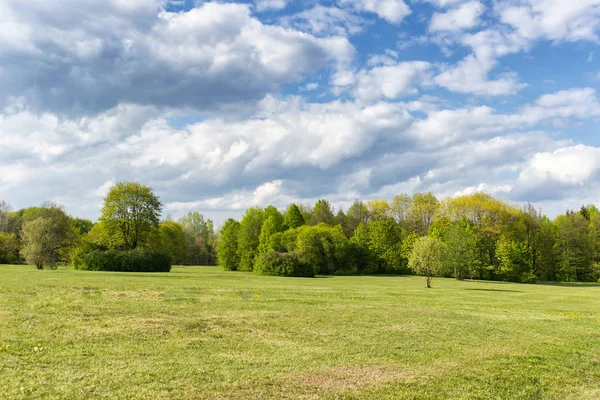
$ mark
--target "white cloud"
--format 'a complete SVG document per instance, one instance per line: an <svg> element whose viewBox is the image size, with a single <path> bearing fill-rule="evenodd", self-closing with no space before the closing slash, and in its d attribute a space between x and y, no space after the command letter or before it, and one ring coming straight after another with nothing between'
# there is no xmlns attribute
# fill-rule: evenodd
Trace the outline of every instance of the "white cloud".
<svg viewBox="0 0 600 400"><path fill-rule="evenodd" d="M526 86L526 83L520 82L515 72L499 73L495 80L489 78L490 73L498 64L497 58L520 51L527 48L527 42L515 34L503 32L493 29L489 29L473 34L466 34L461 36L460 41L463 45L471 47L473 52L455 65L448 67L434 79L437 84L457 93L468 93L491 96L506 95L514 94Z"/></svg>
<svg viewBox="0 0 600 400"><path fill-rule="evenodd" d="M311 8L297 13L290 16L286 16L281 18L282 23L300 30L308 32L318 36L327 36L336 35L347 36L354 35L361 32L368 21L344 9L333 7L326 7L318 4Z"/></svg>
<svg viewBox="0 0 600 400"><path fill-rule="evenodd" d="M470 93L478 95L494 96L514 94L527 85L519 81L515 73L507 73L501 74L495 79L489 79L488 75L497 63L493 60L487 59L479 59L473 55L469 55L455 66L447 68L435 78L435 83L446 88L451 91L459 93Z"/></svg>
<svg viewBox="0 0 600 400"><path fill-rule="evenodd" d="M287 0L256 0L256 9L260 12L270 10L280 10L284 9L287 5Z"/></svg>
<svg viewBox="0 0 600 400"><path fill-rule="evenodd" d="M395 99L402 96L418 94L417 86L430 83L432 76L432 67L428 62L416 61L412 62L399 62L394 65L384 65L361 71L356 75L356 86L353 90L353 95L357 98L368 101L382 98L391 99Z"/></svg>
<svg viewBox="0 0 600 400"><path fill-rule="evenodd" d="M437 12L433 14L429 26L429 30L433 32L442 31L459 31L472 28L479 24L479 19L485 8L479 1L471 1L461 4L454 8L442 13Z"/></svg>
<svg viewBox="0 0 600 400"><path fill-rule="evenodd" d="M10 96L22 96L39 108L74 114L103 111L114 107L119 103L153 104L158 106L214 109L220 105L260 99L267 93L277 90L278 86L337 63L348 63L354 55L353 47L344 36L320 38L291 29L264 24L250 14L249 6L242 4L207 2L187 12L159 12L156 2L142 1L129 5L113 2L103 7L98 3L83 3L72 0L60 0L49 6L37 2L34 7L27 1L9 0L0 14L0 28L8 32L0 39L3 50L0 54L0 85L3 89L0 104L8 104Z"/></svg>
<svg viewBox="0 0 600 400"><path fill-rule="evenodd" d="M411 13L409 6L402 0L340 0L340 4L351 6L360 11L368 12L376 14L381 18L386 20L391 23L398 23Z"/></svg>
<svg viewBox="0 0 600 400"><path fill-rule="evenodd" d="M579 0L575 1L553 0L511 0L504 2L496 2L496 9L500 16L501 21L514 27L522 37L533 40L542 38L557 41L574 41L583 40L598 41L597 31L600 26L600 2L596 0Z"/></svg>

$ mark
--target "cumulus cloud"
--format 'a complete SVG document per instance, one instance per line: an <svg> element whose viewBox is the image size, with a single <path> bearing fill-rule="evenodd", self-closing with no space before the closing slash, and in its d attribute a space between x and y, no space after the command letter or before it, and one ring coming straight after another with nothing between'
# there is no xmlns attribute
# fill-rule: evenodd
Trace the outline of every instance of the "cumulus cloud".
<svg viewBox="0 0 600 400"><path fill-rule="evenodd" d="M367 22L365 19L352 13L345 9L332 6L328 7L318 4L313 7L299 12L292 15L281 18L282 23L300 30L308 32L318 36L327 36L336 35L345 36L357 34L362 31Z"/></svg>
<svg viewBox="0 0 600 400"><path fill-rule="evenodd" d="M260 12L268 10L280 10L284 9L287 5L287 0L256 0L256 9Z"/></svg>
<svg viewBox="0 0 600 400"><path fill-rule="evenodd" d="M10 154L21 154L13 159L0 158L0 193L14 193L23 180L29 181L33 189L22 195L59 201L83 215L96 215L105 188L114 180L137 179L154 186L172 211L203 207L208 210L240 209L253 205L309 199L325 196L343 203L351 197L375 195L408 182L417 190L435 189L437 193L449 195L476 183L505 188L516 181L505 182L501 177L503 170L520 171L530 157L542 151L551 153L566 145L545 134L525 131L553 118L584 119L599 114L598 100L594 89L584 88L545 95L511 114L502 114L486 106L451 109L438 109L434 99L426 98L412 102L388 102L333 101L325 103L309 103L296 96L282 98L266 97L252 118L241 120L211 118L179 128L170 125L166 114L151 108L132 105L119 107L94 117L71 119L17 108L5 112L0 121L0 133L9 127L13 135L0 135L1 146L12 146ZM56 154L48 155L39 149L54 147L62 149ZM29 146L33 134L42 141L40 148ZM427 117L418 117L412 113L425 113Z"/></svg>
<svg viewBox="0 0 600 400"><path fill-rule="evenodd" d="M262 23L251 15L249 5L228 3L204 3L188 12L176 13L159 10L157 2L139 0L129 5L114 0L103 7L98 3L85 3L61 0L47 7L38 3L33 7L28 1L11 1L3 3L3 10L0 14L0 26L6 34L0 40L3 51L0 55L0 84L3 88L0 104L7 104L9 97L21 96L41 108L65 113L98 112L113 108L119 103L151 104L166 107L187 107L197 109L211 109L223 104L256 100L277 89L278 85L294 80L337 62L346 62L353 57L353 47L344 37L319 38L296 31Z"/></svg>
<svg viewBox="0 0 600 400"><path fill-rule="evenodd" d="M457 7L442 13L438 12L434 13L430 21L429 30L433 32L442 31L458 31L472 28L478 25L479 19L485 8L479 1L470 1L459 5Z"/></svg>
<svg viewBox="0 0 600 400"><path fill-rule="evenodd" d="M357 10L376 14L381 18L386 20L391 23L398 23L411 13L411 10L407 4L402 0L340 0L341 4L355 8Z"/></svg>
<svg viewBox="0 0 600 400"><path fill-rule="evenodd" d="M579 0L572 2L568 2L560 0L510 0L505 2L496 2L496 9L500 16L501 21L514 27L522 37L533 40L542 38L557 41L572 41L585 40L598 41L597 31L600 26L600 3L596 0Z"/></svg>

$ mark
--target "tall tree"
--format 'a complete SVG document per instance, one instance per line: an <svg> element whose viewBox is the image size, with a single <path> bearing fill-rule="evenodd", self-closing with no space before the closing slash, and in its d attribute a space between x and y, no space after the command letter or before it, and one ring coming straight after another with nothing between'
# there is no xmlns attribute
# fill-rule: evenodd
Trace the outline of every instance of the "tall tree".
<svg viewBox="0 0 600 400"><path fill-rule="evenodd" d="M288 208L285 213L284 218L283 229L292 229L297 228L305 224L305 221L300 210L297 205L292 203Z"/></svg>
<svg viewBox="0 0 600 400"><path fill-rule="evenodd" d="M105 199L100 220L104 225L110 237L114 238L116 243L122 243L125 249L131 250L144 246L156 237L158 233L159 219L162 209L162 204L149 186L144 186L137 182L118 182L110 189Z"/></svg>
<svg viewBox="0 0 600 400"><path fill-rule="evenodd" d="M170 255L172 264L181 264L184 262L187 255L187 244L184 231L181 225L173 221L165 221L160 224L159 230L161 247L165 253Z"/></svg>
<svg viewBox="0 0 600 400"><path fill-rule="evenodd" d="M196 211L189 212L178 221L184 231L187 243L188 253L185 261L187 264L200 265L214 265L216 261L216 250L214 245L215 237L213 229L213 222L209 219L205 219L203 215Z"/></svg>
<svg viewBox="0 0 600 400"><path fill-rule="evenodd" d="M439 202L435 196L430 192L425 193L414 193L412 201L409 211L408 209L409 228L411 231L421 236L427 235L429 228L433 221L437 210L439 206Z"/></svg>
<svg viewBox="0 0 600 400"><path fill-rule="evenodd" d="M392 216L398 223L403 224L408 219L409 215L409 211L411 207L412 203L412 198L407 194L401 194L394 197L390 206Z"/></svg>
<svg viewBox="0 0 600 400"><path fill-rule="evenodd" d="M316 225L322 223L332 225L334 218L333 210L333 206L328 201L323 199L319 199L315 204L312 211L311 225Z"/></svg>
<svg viewBox="0 0 600 400"><path fill-rule="evenodd" d="M347 224L345 231L350 237L361 223L366 224L369 220L369 212L367 207L362 201L356 200L352 204L348 209L346 214Z"/></svg>
<svg viewBox="0 0 600 400"><path fill-rule="evenodd" d="M270 205L265 208L264 212L264 216L265 222L268 218L272 217L273 219L273 223L276 230L276 232L281 232L283 229L284 218L283 216L275 206L271 205Z"/></svg>
<svg viewBox="0 0 600 400"><path fill-rule="evenodd" d="M239 269L240 265L240 255L238 251L238 242L240 234L240 223L233 219L229 218L225 223L221 229L220 234L219 244L217 248L218 258L219 265L225 270L230 270L234 271Z"/></svg>
<svg viewBox="0 0 600 400"><path fill-rule="evenodd" d="M480 264L477 247L478 238L470 222L465 220L457 221L445 234L444 237L448 250L448 263L453 272L454 277L459 280L463 279L467 276L473 278L477 273L480 268Z"/></svg>
<svg viewBox="0 0 600 400"><path fill-rule="evenodd" d="M238 241L238 253L240 257L240 261L239 270L246 271L252 271L254 262L258 251L259 242L259 238L263 223L264 211L259 208L249 208L246 212L240 223L240 231Z"/></svg>

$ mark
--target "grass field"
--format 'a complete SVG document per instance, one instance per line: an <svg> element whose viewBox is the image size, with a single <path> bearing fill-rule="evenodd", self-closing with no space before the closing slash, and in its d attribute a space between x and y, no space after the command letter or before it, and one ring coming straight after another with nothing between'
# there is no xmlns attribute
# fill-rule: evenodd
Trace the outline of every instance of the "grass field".
<svg viewBox="0 0 600 400"><path fill-rule="evenodd" d="M214 267L177 267L169 274L134 274L74 271L70 270L40 271L28 266L0 266L0 398L88 399L97 398L132 399L280 399L284 398L481 399L600 399L600 285L526 285L437 279L429 291L421 277L331 277L300 279L256 276L244 273L223 272Z"/></svg>

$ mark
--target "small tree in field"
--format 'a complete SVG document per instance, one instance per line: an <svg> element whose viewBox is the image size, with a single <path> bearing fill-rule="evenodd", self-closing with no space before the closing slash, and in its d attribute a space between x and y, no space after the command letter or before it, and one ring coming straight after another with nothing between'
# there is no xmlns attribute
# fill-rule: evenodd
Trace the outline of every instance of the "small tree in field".
<svg viewBox="0 0 600 400"><path fill-rule="evenodd" d="M105 199L100 220L106 229L111 244L118 244L110 247L123 247L123 250L132 250L145 245L157 236L159 228L159 219L162 208L161 203L150 187L142 185L137 182L119 182L110 189Z"/></svg>
<svg viewBox="0 0 600 400"><path fill-rule="evenodd" d="M56 255L63 241L63 237L57 234L55 225L50 218L41 217L24 223L22 230L22 236L23 244L21 250L22 255L28 263L33 264L40 270L45 267L53 267Z"/></svg>
<svg viewBox="0 0 600 400"><path fill-rule="evenodd" d="M443 275L445 271L445 265L447 249L444 243L439 239L431 237L421 237L415 241L409 260L409 266L416 274L423 275L426 277L427 288L431 288L431 282L433 277Z"/></svg>

